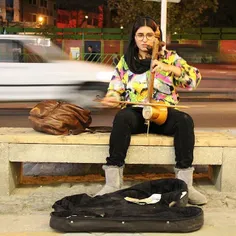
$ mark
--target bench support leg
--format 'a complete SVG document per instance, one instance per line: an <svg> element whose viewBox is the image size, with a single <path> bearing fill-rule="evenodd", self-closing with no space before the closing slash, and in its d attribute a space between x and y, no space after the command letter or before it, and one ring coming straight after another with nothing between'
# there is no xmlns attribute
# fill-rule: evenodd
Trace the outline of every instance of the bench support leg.
<svg viewBox="0 0 236 236"><path fill-rule="evenodd" d="M236 180L235 176L236 160L236 148L224 148L223 153L223 161L221 166L212 166L212 179L216 187L219 191L226 192L236 192Z"/></svg>
<svg viewBox="0 0 236 236"><path fill-rule="evenodd" d="M236 180L235 176L236 162L236 148L224 148L223 153L222 174L221 172L221 191L226 192L236 192Z"/></svg>
<svg viewBox="0 0 236 236"><path fill-rule="evenodd" d="M6 143L1 143L0 146L0 195L3 196L8 196L16 187L19 182L20 178L20 171L21 167L20 163L13 163L9 162L8 153L8 144Z"/></svg>
<svg viewBox="0 0 236 236"><path fill-rule="evenodd" d="M218 190L221 191L221 182L222 178L221 180L222 170L222 166L216 165L211 165L210 167L209 165L210 171L210 177L213 183Z"/></svg>

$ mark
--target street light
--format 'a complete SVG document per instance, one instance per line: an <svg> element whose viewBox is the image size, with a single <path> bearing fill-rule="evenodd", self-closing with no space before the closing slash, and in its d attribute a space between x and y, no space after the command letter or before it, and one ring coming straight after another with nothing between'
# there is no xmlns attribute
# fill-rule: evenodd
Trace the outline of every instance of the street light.
<svg viewBox="0 0 236 236"><path fill-rule="evenodd" d="M43 20L44 20L42 16L39 16L38 18L38 22L42 25L43 24Z"/></svg>

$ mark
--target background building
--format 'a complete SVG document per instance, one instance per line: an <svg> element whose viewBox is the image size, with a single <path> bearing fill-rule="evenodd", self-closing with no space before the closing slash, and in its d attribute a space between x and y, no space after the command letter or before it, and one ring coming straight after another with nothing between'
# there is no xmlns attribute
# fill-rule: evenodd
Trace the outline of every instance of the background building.
<svg viewBox="0 0 236 236"><path fill-rule="evenodd" d="M39 27L40 25L55 26L62 28L97 28L112 27L110 13L106 5L100 0L100 2L94 1L93 2L87 1L87 4L82 5L77 2L73 0L71 5L66 1L54 0L0 0L0 25L16 26L29 27Z"/></svg>
<svg viewBox="0 0 236 236"><path fill-rule="evenodd" d="M20 19L20 0L0 0L0 22L18 22Z"/></svg>
<svg viewBox="0 0 236 236"><path fill-rule="evenodd" d="M57 27L60 28L102 28L103 26L103 6L98 6L93 8L89 11L87 11L83 9L70 10L64 9L58 9L57 14L58 12L57 19Z"/></svg>
<svg viewBox="0 0 236 236"><path fill-rule="evenodd" d="M12 26L21 24L28 27L33 27L38 24L47 25L56 25L57 21L57 17L56 0L0 0L0 23Z"/></svg>
<svg viewBox="0 0 236 236"><path fill-rule="evenodd" d="M56 25L57 18L56 1L57 0L21 0L21 17L20 21L22 22L36 24L34 23L38 23L46 25Z"/></svg>

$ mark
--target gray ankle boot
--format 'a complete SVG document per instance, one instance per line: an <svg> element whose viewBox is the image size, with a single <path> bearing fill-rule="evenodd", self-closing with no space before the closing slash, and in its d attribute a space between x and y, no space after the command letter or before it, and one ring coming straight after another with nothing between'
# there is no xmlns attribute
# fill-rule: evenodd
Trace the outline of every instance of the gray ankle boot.
<svg viewBox="0 0 236 236"><path fill-rule="evenodd" d="M192 185L193 185L193 173L194 169L195 168L191 167L186 169L181 169L175 168L175 174L176 178L182 180L187 184L188 188L188 202L193 205L202 205L207 203L207 200L205 196L194 188Z"/></svg>
<svg viewBox="0 0 236 236"><path fill-rule="evenodd" d="M118 190L120 190L123 184L123 171L124 167L123 166L121 167L115 166L103 165L102 167L105 172L105 176L106 182L105 186L98 192L95 196L117 191Z"/></svg>

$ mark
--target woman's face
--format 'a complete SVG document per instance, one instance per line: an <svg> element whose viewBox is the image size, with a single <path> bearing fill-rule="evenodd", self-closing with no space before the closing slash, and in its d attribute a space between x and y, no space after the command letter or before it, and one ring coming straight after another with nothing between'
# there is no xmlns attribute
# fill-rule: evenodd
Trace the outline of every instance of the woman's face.
<svg viewBox="0 0 236 236"><path fill-rule="evenodd" d="M141 26L136 32L135 36L135 40L136 44L140 51L147 52L147 46L153 46L153 42L155 37L155 32L150 27L146 26Z"/></svg>

